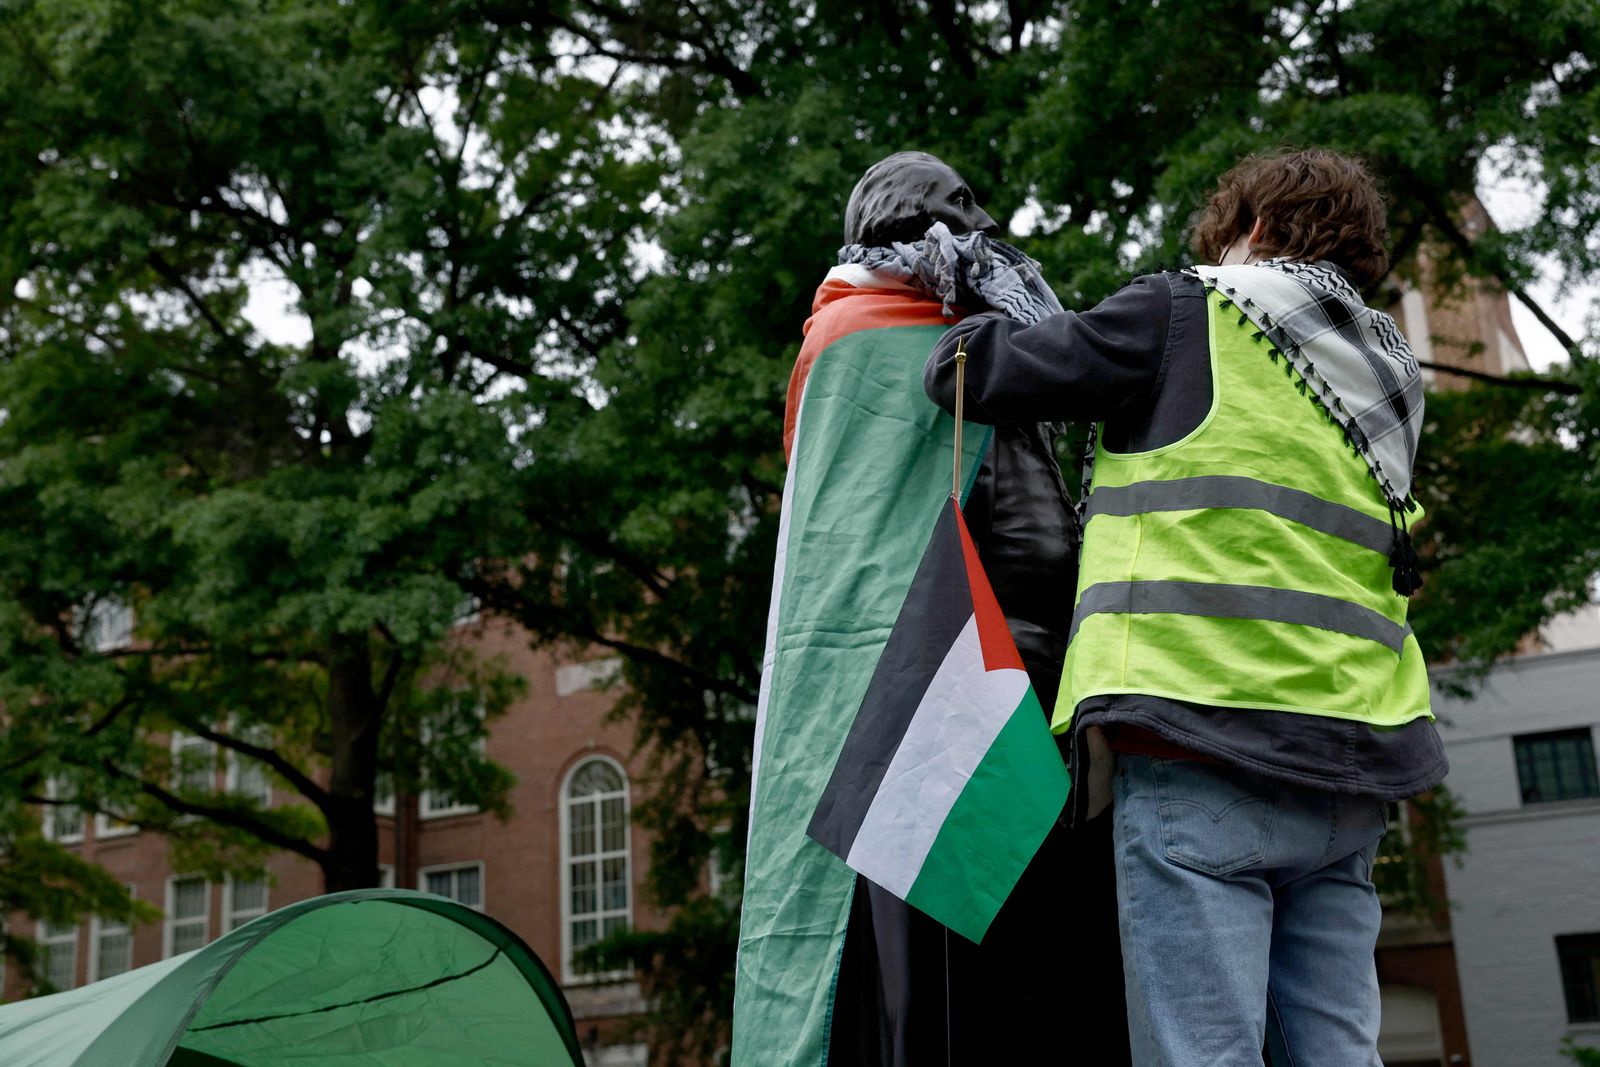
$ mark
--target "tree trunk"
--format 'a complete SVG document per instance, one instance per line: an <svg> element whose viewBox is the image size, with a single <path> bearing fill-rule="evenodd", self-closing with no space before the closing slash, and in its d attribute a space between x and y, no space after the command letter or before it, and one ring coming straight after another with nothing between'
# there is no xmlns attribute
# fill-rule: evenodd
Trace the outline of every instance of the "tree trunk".
<svg viewBox="0 0 1600 1067"><path fill-rule="evenodd" d="M372 684L370 659L364 639L340 635L334 640L328 702L330 723L330 796L323 810L329 826L329 852L322 865L326 892L378 886L378 834L374 810L378 741L383 712Z"/></svg>
<svg viewBox="0 0 1600 1067"><path fill-rule="evenodd" d="M397 792L394 817L395 877L394 884L397 888L412 889L420 888L416 883L420 839L419 799L414 793Z"/></svg>

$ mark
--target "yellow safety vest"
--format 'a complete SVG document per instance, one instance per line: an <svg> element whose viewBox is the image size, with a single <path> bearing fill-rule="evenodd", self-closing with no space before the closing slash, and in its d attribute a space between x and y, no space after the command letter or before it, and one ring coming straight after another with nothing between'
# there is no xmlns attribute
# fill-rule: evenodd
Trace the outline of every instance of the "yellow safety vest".
<svg viewBox="0 0 1600 1067"><path fill-rule="evenodd" d="M1407 621L1408 600L1394 592L1389 556L1395 534L1384 495L1342 432L1297 385L1298 377L1268 344L1253 338L1254 327L1221 310L1222 293L1207 295L1213 406L1200 426L1173 444L1140 453L1116 453L1098 445L1088 504L1075 615L1053 727L1063 733L1082 700L1101 694L1147 694L1218 707L1288 711L1395 727L1432 713L1424 659Z"/></svg>

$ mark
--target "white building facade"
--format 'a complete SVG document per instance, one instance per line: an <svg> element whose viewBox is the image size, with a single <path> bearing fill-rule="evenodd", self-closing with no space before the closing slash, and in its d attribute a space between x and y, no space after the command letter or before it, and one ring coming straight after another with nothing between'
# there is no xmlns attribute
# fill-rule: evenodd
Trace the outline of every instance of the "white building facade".
<svg viewBox="0 0 1600 1067"><path fill-rule="evenodd" d="M1521 656L1499 667L1469 701L1436 695L1435 711L1452 766L1447 784L1465 810L1466 854L1444 864L1464 1010L1474 1064L1480 1067L1574 1067L1561 1050L1564 1040L1600 1049L1600 783L1596 771L1596 748L1600 741L1600 647Z"/></svg>

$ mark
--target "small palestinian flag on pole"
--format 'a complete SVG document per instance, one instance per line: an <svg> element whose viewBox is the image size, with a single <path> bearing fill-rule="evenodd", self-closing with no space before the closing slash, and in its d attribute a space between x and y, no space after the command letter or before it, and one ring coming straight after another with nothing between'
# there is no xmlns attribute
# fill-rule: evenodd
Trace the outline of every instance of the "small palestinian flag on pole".
<svg viewBox="0 0 1600 1067"><path fill-rule="evenodd" d="M955 494L946 502L833 771L808 828L808 835L864 876L970 940L979 942L1065 806L1070 779L966 526Z"/></svg>

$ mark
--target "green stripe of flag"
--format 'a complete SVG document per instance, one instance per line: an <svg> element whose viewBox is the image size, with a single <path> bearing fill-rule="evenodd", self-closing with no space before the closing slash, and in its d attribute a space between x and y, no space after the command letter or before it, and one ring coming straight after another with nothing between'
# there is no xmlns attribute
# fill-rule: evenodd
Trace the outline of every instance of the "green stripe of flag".
<svg viewBox="0 0 1600 1067"><path fill-rule="evenodd" d="M807 379L780 536L786 560L767 651L771 661L758 721L749 845L737 967L732 1062L739 1067L761 1064L818 1065L824 1061L834 976L843 942L856 875L805 833L923 553L933 520L951 485L954 420L926 399L921 382L922 366L944 326L869 329L841 338L821 353ZM971 484L989 435L970 431L965 438L967 485Z"/></svg>
<svg viewBox="0 0 1600 1067"><path fill-rule="evenodd" d="M1057 820L1068 789L1068 770L1054 745L1037 743L1045 715L1032 688L985 754L943 824L906 900L926 913L941 916L953 930L979 942L1008 894ZM975 883L973 871L984 871L983 881Z"/></svg>

